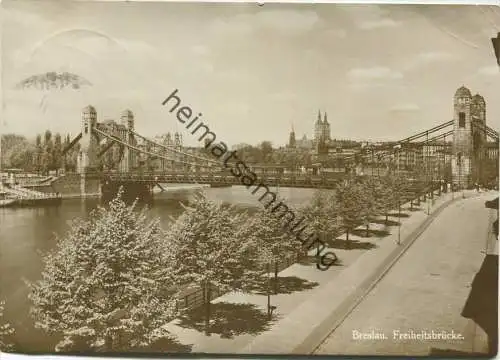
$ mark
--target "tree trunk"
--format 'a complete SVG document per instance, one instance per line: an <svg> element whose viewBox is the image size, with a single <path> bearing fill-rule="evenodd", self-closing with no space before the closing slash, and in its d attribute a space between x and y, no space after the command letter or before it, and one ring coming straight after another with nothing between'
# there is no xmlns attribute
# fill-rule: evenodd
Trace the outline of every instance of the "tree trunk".
<svg viewBox="0 0 500 360"><path fill-rule="evenodd" d="M112 352L113 350L113 336L111 335L106 335L105 340L105 352Z"/></svg>
<svg viewBox="0 0 500 360"><path fill-rule="evenodd" d="M274 293L277 294L278 294L278 263L276 260L274 263Z"/></svg>
<svg viewBox="0 0 500 360"><path fill-rule="evenodd" d="M388 213L386 213L385 216L385 225L387 225L388 221Z"/></svg>
<svg viewBox="0 0 500 360"><path fill-rule="evenodd" d="M205 334L210 337L210 283L206 280L203 285L203 289L205 310Z"/></svg>
<svg viewBox="0 0 500 360"><path fill-rule="evenodd" d="M366 237L369 237L369 222L366 226Z"/></svg>
<svg viewBox="0 0 500 360"><path fill-rule="evenodd" d="M349 230L347 227L346 232L346 248L349 248L350 247L349 238Z"/></svg>

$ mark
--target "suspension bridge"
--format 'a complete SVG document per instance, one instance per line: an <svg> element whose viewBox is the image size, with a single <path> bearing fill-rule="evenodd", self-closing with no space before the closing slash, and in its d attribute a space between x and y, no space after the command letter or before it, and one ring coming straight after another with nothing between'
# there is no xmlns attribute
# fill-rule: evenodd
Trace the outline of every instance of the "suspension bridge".
<svg viewBox="0 0 500 360"><path fill-rule="evenodd" d="M327 188L332 188L350 173L354 172L358 175L381 175L381 173L417 171L424 175L429 184L443 182L454 184L455 188L466 188L472 185L497 181L498 171L498 132L486 125L486 102L480 94L472 96L471 91L462 85L454 95L453 119L403 139L386 143L380 146L365 145L351 155L344 157L345 168L309 174L294 169L285 173L282 167L263 166L255 165L254 170L260 182L269 186ZM81 131L63 151L64 155L79 142L80 146L77 161L77 171L81 176L81 191L85 193L86 181L90 179L100 179L103 183L114 188L133 184L149 191L158 183L194 183L221 186L241 185L240 179L231 174L230 169L204 149L194 153L183 147L176 133L175 142L150 139L136 132L134 114L126 109L121 115L119 123L114 121L98 122L95 107L87 106L82 112Z"/></svg>

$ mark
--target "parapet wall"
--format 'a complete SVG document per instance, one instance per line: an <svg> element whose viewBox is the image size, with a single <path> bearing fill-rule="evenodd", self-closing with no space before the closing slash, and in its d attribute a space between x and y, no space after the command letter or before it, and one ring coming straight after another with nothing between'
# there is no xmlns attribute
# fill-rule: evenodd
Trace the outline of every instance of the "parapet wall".
<svg viewBox="0 0 500 360"><path fill-rule="evenodd" d="M100 194L100 179L94 179L84 178L82 183L82 176L79 174L66 174L54 180L50 185L46 185L29 187L31 189L46 193L58 193L64 196L78 197L95 196Z"/></svg>

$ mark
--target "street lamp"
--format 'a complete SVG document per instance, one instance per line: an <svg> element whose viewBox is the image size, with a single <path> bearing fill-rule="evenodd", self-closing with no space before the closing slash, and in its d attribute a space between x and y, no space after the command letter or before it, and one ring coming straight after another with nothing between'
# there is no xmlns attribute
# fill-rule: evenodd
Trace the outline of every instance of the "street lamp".
<svg viewBox="0 0 500 360"><path fill-rule="evenodd" d="M462 165L463 161L462 157L462 153L458 153L457 156L457 164L459 172L459 177L458 182L459 186L462 190L462 198L465 198L464 194L464 190L461 183L462 182L461 175Z"/></svg>
<svg viewBox="0 0 500 360"><path fill-rule="evenodd" d="M426 170L426 171L427 192L429 189L430 172L429 159L429 146L428 131L426 131L426 138L424 154L424 158ZM430 215L430 197L428 193L426 198L427 206L427 215ZM431 182L430 188L432 189L432 184Z"/></svg>
<svg viewBox="0 0 500 360"><path fill-rule="evenodd" d="M267 263L267 302L267 306L268 318L271 319L271 310L270 295L271 289L270 291L271 285L270 279L271 281L270 272L270 265L271 264Z"/></svg>
<svg viewBox="0 0 500 360"><path fill-rule="evenodd" d="M398 220L399 224L398 229L398 238L397 245L400 245L401 235L401 202L399 196L398 198Z"/></svg>

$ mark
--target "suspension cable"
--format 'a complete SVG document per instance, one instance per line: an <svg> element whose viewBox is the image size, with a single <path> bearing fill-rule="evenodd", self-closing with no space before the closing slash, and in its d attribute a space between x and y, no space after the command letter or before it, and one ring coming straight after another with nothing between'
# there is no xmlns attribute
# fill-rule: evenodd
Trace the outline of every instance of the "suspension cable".
<svg viewBox="0 0 500 360"><path fill-rule="evenodd" d="M145 150L141 149L138 147L128 144L124 142L120 139L116 138L102 131L95 128L94 127L94 131L98 134L103 136L111 140L119 143L125 146L138 152L156 157L161 159L164 160L190 165L195 165L197 164L190 163L185 161L174 159L155 153Z"/></svg>

